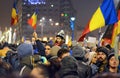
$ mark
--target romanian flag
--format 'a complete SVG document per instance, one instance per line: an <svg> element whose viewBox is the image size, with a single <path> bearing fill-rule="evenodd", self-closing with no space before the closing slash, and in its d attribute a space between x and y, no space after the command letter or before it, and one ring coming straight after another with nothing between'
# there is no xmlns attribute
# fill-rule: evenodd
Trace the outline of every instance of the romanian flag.
<svg viewBox="0 0 120 78"><path fill-rule="evenodd" d="M16 25L18 22L18 13L17 15L18 11L17 13L16 2L16 0L15 0L13 5L11 18L11 25Z"/></svg>
<svg viewBox="0 0 120 78"><path fill-rule="evenodd" d="M37 22L37 15L35 11L30 19L28 19L28 23L31 27L32 25L32 27L35 31Z"/></svg>
<svg viewBox="0 0 120 78"><path fill-rule="evenodd" d="M116 37L120 34L120 10L118 10L118 21L119 22L115 23L113 30L111 43L111 47L113 47L114 49L115 45L115 41Z"/></svg>
<svg viewBox="0 0 120 78"><path fill-rule="evenodd" d="M113 24L116 22L117 22L117 16L114 4L113 0L104 0L101 5L100 5L96 11L93 15L91 19L85 29L82 33L82 35L80 37L78 41L83 41L85 36L86 36L86 34L97 29L102 27L106 25Z"/></svg>

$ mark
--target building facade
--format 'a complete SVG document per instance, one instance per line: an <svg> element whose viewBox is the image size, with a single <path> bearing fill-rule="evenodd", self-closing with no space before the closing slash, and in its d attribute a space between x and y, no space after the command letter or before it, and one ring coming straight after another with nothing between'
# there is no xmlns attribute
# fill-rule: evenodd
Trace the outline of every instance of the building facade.
<svg viewBox="0 0 120 78"><path fill-rule="evenodd" d="M31 38L34 31L32 27L28 25L27 21L32 15L36 10L36 8L38 12L37 13L37 25L36 32L37 32L39 37L47 36L48 37L53 36L62 29L66 31L69 31L70 27L69 29L69 23L70 17L74 16L75 15L75 11L72 5L71 0L18 0L17 7L19 11L18 10L19 21L16 27L17 32L19 35L18 39L21 39L22 37Z"/></svg>

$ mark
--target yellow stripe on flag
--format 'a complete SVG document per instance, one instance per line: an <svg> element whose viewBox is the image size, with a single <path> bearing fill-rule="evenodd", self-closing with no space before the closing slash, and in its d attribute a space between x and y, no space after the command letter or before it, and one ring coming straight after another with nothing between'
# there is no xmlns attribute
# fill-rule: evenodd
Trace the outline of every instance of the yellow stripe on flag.
<svg viewBox="0 0 120 78"><path fill-rule="evenodd" d="M36 25L37 21L37 15L34 13L32 17L33 21L32 26L34 27Z"/></svg>
<svg viewBox="0 0 120 78"><path fill-rule="evenodd" d="M12 18L16 18L17 15L16 10L15 8L12 8Z"/></svg>
<svg viewBox="0 0 120 78"><path fill-rule="evenodd" d="M89 28L91 32L92 31L104 26L105 25L105 21L101 11L100 6L94 14L89 24Z"/></svg>

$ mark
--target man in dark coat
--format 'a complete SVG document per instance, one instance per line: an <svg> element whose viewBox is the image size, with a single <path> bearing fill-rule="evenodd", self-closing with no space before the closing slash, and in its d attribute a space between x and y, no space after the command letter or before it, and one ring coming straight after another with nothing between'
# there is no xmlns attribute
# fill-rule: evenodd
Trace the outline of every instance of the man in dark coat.
<svg viewBox="0 0 120 78"><path fill-rule="evenodd" d="M60 78L70 78L68 77L75 78L79 78L78 69L77 65L77 61L74 57L70 56L65 56L61 61L61 67L59 71L59 74Z"/></svg>
<svg viewBox="0 0 120 78"><path fill-rule="evenodd" d="M103 47L98 47L97 50L96 49L98 59L96 65L99 67L98 72L98 73L102 73L104 71L107 64L107 58L109 51L107 48Z"/></svg>
<svg viewBox="0 0 120 78"><path fill-rule="evenodd" d="M72 56L76 58L74 59L77 59L78 63L78 66L79 78L91 78L92 72L91 67L87 65L84 61L85 57L85 52L81 46L79 45L77 45L73 47L72 52Z"/></svg>

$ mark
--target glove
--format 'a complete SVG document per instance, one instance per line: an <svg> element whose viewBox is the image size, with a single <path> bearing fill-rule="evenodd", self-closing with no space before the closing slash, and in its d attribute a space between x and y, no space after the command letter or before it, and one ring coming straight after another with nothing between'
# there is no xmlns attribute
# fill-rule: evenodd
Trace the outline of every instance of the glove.
<svg viewBox="0 0 120 78"><path fill-rule="evenodd" d="M49 63L46 57L42 56L41 57L42 64L48 65Z"/></svg>

